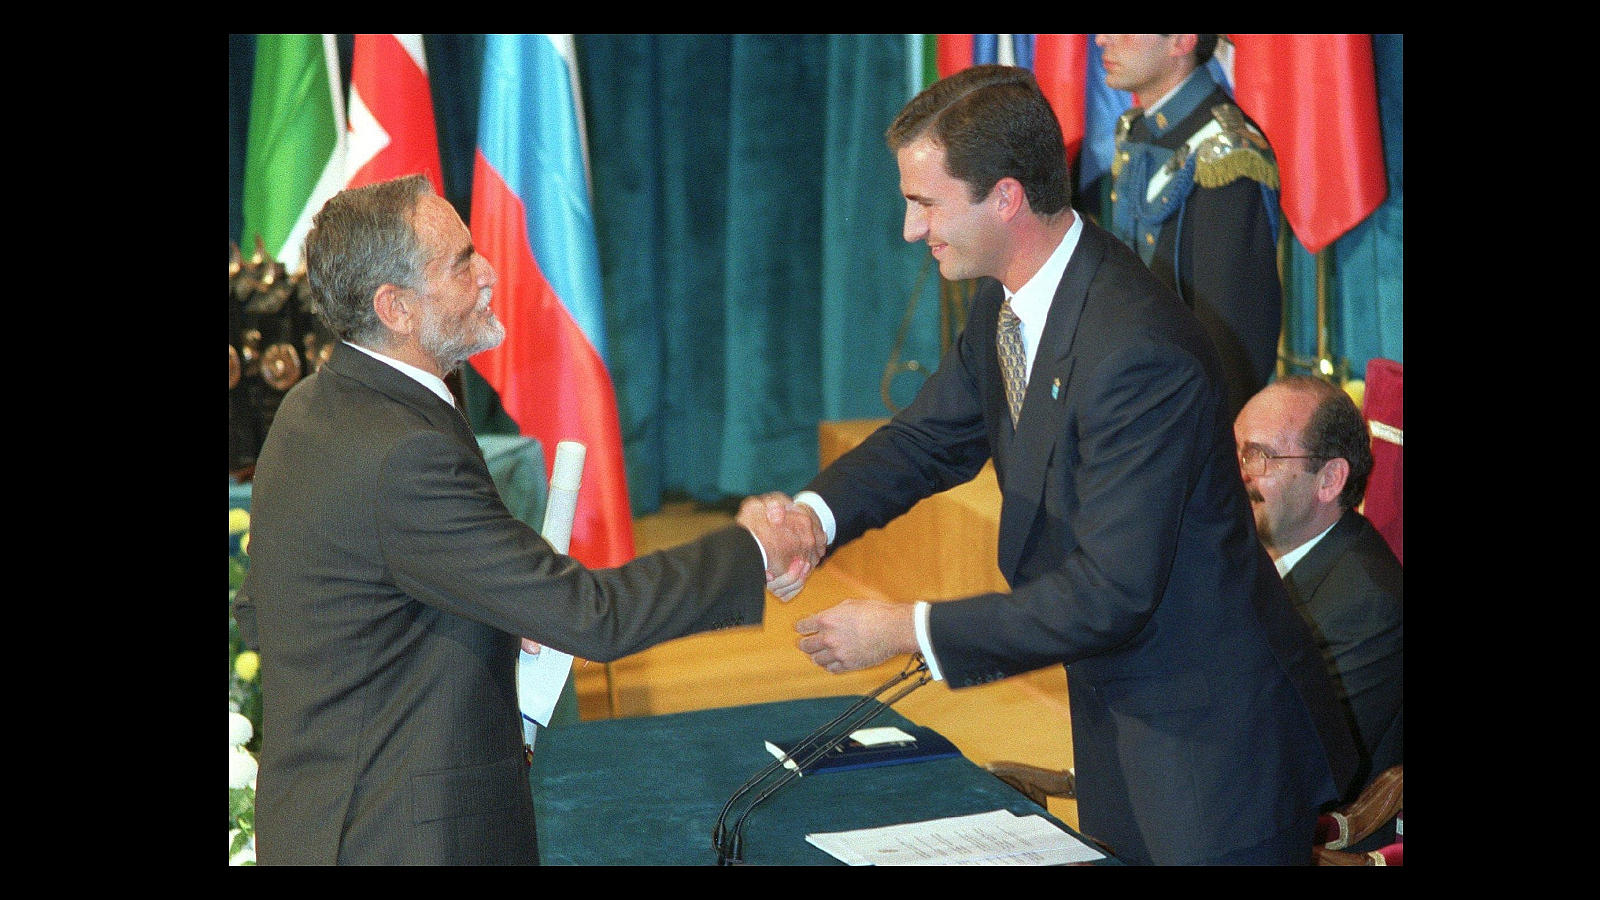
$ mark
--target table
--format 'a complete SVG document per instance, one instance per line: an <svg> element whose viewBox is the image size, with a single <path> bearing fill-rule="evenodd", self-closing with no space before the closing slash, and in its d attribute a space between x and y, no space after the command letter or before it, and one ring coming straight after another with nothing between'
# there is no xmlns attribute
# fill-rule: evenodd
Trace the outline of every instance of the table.
<svg viewBox="0 0 1600 900"><path fill-rule="evenodd" d="M537 818L540 860L543 865L645 865L714 866L718 859L711 845L711 832L728 798L750 777L774 760L762 742L802 737L846 709L857 697L829 697L785 701L637 718L592 721L540 730L530 774ZM1081 839L1074 830L963 756L859 770L818 773L794 779L752 812L744 832L744 862L749 865L844 865L804 839L808 833L866 828L1002 809L1041 816ZM869 724L908 727L915 724L891 709ZM1109 858L1099 864L1121 864Z"/></svg>

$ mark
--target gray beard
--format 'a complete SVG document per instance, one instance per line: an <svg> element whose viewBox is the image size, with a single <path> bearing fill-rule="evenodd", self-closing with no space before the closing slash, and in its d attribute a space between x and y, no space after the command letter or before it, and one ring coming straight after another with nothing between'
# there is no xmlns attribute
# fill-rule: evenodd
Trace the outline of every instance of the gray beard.
<svg viewBox="0 0 1600 900"><path fill-rule="evenodd" d="M439 322L431 313L424 317L420 337L421 349L435 360L446 375L455 371L473 355L497 347L504 340L505 330L503 325L496 316L476 330L463 329L452 334L443 333Z"/></svg>

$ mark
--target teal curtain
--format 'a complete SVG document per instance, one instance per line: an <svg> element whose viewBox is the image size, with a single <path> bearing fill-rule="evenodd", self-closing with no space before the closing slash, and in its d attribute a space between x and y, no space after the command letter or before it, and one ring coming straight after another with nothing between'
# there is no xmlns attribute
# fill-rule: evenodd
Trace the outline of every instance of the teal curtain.
<svg viewBox="0 0 1600 900"><path fill-rule="evenodd" d="M654 510L665 493L681 493L706 502L769 490L797 491L817 470L817 425L820 420L889 415L880 387L926 253L900 239L903 208L894 161L883 143L883 131L910 95L904 35L582 35L579 42L606 303L610 365L618 396L634 511ZM901 355L931 370L939 354L936 276L914 306ZM904 404L921 381L915 372L894 379L889 401Z"/></svg>
<svg viewBox="0 0 1600 900"><path fill-rule="evenodd" d="M932 60L913 35L635 35L578 35L579 66L589 144L612 376L617 395L634 513L648 513L672 494L712 502L768 490L796 491L816 470L818 421L885 416L906 402L937 363L940 344L940 280L923 246L904 243L897 168L881 137ZM1403 360L1403 44L1401 35L1377 35L1374 42L1390 199L1329 250L1328 328L1332 352L1359 378L1372 357ZM468 222L483 35L425 35L447 196ZM229 239L240 244L238 203L254 35L229 35ZM1285 259L1288 349L1298 357L1316 354L1316 261L1295 244ZM461 376L469 414L479 434L515 432L489 388L467 367ZM902 364L885 391L884 374L892 355ZM350 35L341 35L342 66L348 78Z"/></svg>

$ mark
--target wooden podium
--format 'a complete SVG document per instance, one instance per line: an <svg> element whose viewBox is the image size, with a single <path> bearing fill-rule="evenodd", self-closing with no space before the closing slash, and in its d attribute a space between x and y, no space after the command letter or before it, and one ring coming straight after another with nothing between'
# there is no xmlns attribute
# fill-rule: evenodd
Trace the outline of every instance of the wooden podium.
<svg viewBox="0 0 1600 900"><path fill-rule="evenodd" d="M882 529L873 530L835 552L825 566L893 600L952 599L981 593L1010 591L996 565L1001 498L992 463L988 463L972 481L926 499ZM819 425L819 461L823 468L859 443L888 419L826 421Z"/></svg>

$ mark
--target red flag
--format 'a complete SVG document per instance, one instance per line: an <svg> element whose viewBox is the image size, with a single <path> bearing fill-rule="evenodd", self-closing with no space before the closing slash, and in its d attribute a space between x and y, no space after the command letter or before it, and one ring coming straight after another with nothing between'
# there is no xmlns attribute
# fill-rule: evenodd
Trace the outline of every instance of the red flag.
<svg viewBox="0 0 1600 900"><path fill-rule="evenodd" d="M1370 34L1229 34L1234 46L1235 100L1262 129L1272 146L1279 167L1282 211L1307 251L1317 253L1369 216L1386 199L1387 187L1379 120L1372 41Z"/></svg>
<svg viewBox="0 0 1600 900"><path fill-rule="evenodd" d="M1050 103L1060 124L1069 162L1076 160L1085 135L1085 83L1087 67L1088 45L1086 34L1037 34L1034 46L1033 70L1042 92Z"/></svg>
<svg viewBox="0 0 1600 900"><path fill-rule="evenodd" d="M972 66L974 56L973 49L972 34L938 34L937 39L937 61L939 78L943 78Z"/></svg>
<svg viewBox="0 0 1600 900"><path fill-rule="evenodd" d="M442 166L421 34L356 34L354 39L349 110L349 146L347 154L348 187L357 187L410 174L423 173L432 181L435 191L443 195Z"/></svg>

